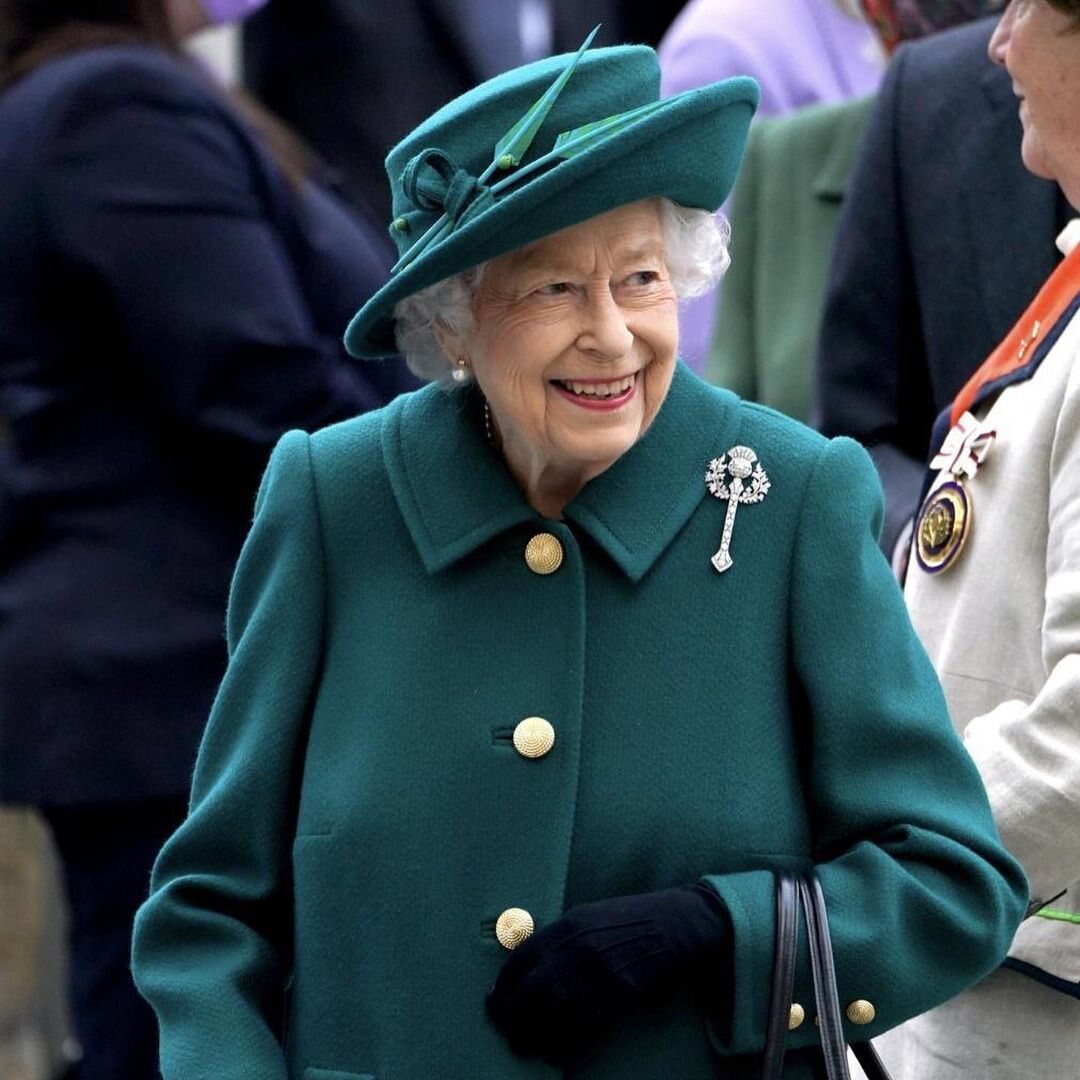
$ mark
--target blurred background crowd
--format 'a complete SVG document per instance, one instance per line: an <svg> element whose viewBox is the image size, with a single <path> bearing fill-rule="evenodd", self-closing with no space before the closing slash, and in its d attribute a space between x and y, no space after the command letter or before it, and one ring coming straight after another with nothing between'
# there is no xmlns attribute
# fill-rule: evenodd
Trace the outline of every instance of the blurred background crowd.
<svg viewBox="0 0 1080 1080"><path fill-rule="evenodd" d="M437 106L501 70L576 47L599 22L598 45L643 41L659 48L666 94L742 73L756 77L763 95L741 175L730 203L732 265L721 292L688 303L680 324L682 358L706 378L835 434L852 434L871 449L887 492L886 555L897 556L920 489L931 423L1028 302L1055 262L1054 238L1068 214L1057 188L1021 169L1019 126L1007 76L985 52L999 4L977 0L192 0L0 0L0 702L0 1076L5 1080L141 1080L154 1075L155 1021L129 982L126 945L155 852L183 815L194 750L225 660L221 629L227 588L266 455L283 430L316 427L382 404L417 383L398 361L354 362L339 344L347 319L386 276L394 257L384 155ZM88 76L95 62L116 65L106 81Z"/></svg>

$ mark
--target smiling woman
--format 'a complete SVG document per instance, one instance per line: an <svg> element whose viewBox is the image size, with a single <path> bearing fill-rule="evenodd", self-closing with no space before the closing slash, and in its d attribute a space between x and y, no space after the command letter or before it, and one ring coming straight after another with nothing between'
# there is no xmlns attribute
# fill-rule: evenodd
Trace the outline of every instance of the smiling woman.
<svg viewBox="0 0 1080 1080"><path fill-rule="evenodd" d="M471 368L488 405L493 433L510 469L530 504L546 517L559 518L566 503L639 440L651 424L667 394L674 371L677 342L676 294L667 265L658 203L652 199L621 207L494 259L478 282L472 304L472 325L466 331L435 327L448 358L463 368Z"/></svg>
<svg viewBox="0 0 1080 1080"><path fill-rule="evenodd" d="M851 1022L869 1036L947 998L996 965L1025 905L1024 880L997 841L978 780L950 726L937 684L904 616L900 594L874 542L881 500L867 455L703 383L678 362L677 305L724 266L727 245L710 218L729 191L758 92L740 78L661 100L655 53L626 46L540 61L486 83L441 109L388 155L399 261L389 280L355 316L345 341L361 357L403 349L439 381L369 418L283 439L267 472L229 610L230 667L203 741L188 820L163 849L135 936L134 973L161 1018L165 1080L236 1077L427 1080L433 1077L737 1080L760 1076L773 953L777 870L814 870L829 903L837 976ZM785 1080L823 1075L816 1027L791 1031ZM802 1016L812 993L808 954L801 954L790 1015Z"/></svg>

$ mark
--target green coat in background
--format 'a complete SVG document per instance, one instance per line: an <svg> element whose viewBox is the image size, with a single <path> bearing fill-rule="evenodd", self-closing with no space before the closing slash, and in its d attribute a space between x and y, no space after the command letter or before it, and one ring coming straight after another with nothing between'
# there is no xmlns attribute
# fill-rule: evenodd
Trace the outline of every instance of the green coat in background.
<svg viewBox="0 0 1080 1080"><path fill-rule="evenodd" d="M227 624L231 661L199 753L189 819L164 849L135 932L134 973L161 1020L165 1080L541 1080L695 1080L757 1077L773 955L773 867L816 862L830 909L841 1001L871 1000L877 1019L849 1035L868 1037L956 993L997 965L1026 906L1023 874L999 844L977 774L952 730L938 686L876 543L881 497L870 459L850 440L827 441L787 419L706 385L681 367L648 435L580 493L557 522L537 516L485 439L478 395L429 388L318 435L288 434L270 462L233 590ZM706 879L726 902L735 928L734 970L717 970L712 1002L675 998L600 1033L590 1055L565 1071L513 1056L485 1016L484 999L506 954L493 929L505 908L524 908L541 927L576 903ZM738 445L754 449L771 485L763 500L738 506L726 573L713 568L728 505L705 490L706 465ZM548 719L557 737L549 753L530 759L514 750L514 726L531 715ZM522 557L528 540L544 531L560 540L564 561L552 574L537 574ZM792 1031L787 1077L809 1080L815 1025ZM797 973L795 999L814 1012L805 956Z"/></svg>
<svg viewBox="0 0 1080 1080"><path fill-rule="evenodd" d="M870 97L851 102L810 107L784 117L764 119L753 125L731 204L731 266L723 281L714 334L705 366L709 381L808 423L811 415L813 371L828 271L843 198L874 98Z"/></svg>

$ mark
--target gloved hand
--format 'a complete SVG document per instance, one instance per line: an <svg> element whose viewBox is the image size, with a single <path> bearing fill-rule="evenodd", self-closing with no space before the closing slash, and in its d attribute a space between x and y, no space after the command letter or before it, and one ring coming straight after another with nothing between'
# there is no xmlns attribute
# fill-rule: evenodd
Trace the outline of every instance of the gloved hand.
<svg viewBox="0 0 1080 1080"><path fill-rule="evenodd" d="M720 981L728 967L732 935L728 910L714 891L700 883L576 906L518 946L506 960L487 999L488 1014L517 1054L538 1057L554 1065L564 1064L584 1048L597 1032L639 1004L659 999L679 988L695 990Z"/></svg>

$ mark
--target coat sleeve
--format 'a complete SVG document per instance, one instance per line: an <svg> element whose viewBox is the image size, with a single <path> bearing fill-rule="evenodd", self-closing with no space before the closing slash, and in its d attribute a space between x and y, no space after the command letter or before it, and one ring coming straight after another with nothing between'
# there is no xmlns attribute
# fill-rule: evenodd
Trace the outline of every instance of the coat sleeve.
<svg viewBox="0 0 1080 1080"><path fill-rule="evenodd" d="M1052 443L1047 536L1045 606L1041 630L1042 654L1047 679L1032 701L1006 700L989 713L970 720L964 732L965 745L980 769L1003 841L1022 863L1031 883L1033 895L1046 900L1080 879L1080 688L1080 366L1074 363Z"/></svg>
<svg viewBox="0 0 1080 1080"><path fill-rule="evenodd" d="M310 430L379 404L361 369L346 357L337 329L331 337L315 324L291 250L299 215L285 184L225 104L185 73L121 65L92 80L68 111L42 165L37 207L48 264L69 304L64 316L88 335L99 333L109 342L108 367L98 377L126 380L192 433L226 438L233 453L249 453L260 469L281 433L294 427Z"/></svg>
<svg viewBox="0 0 1080 1080"><path fill-rule="evenodd" d="M164 1080L285 1080L287 1073L280 1043L285 990L292 964L290 850L295 828L298 770L321 655L324 595L321 538L307 436L295 431L284 437L272 458L257 499L255 521L240 558L231 590L227 626L229 665L210 717L196 764L188 819L162 849L152 876L151 893L134 924L133 971L137 985L157 1013L161 1029L161 1063Z"/></svg>
<svg viewBox="0 0 1080 1080"><path fill-rule="evenodd" d="M758 269L756 257L757 204L760 175L761 125L751 127L746 151L732 198L730 217L732 221L731 265L716 293L716 321L706 361L706 373L710 382L730 390L747 400L757 400L757 358L755 346L755 321L757 315L754 284Z"/></svg>
<svg viewBox="0 0 1080 1080"><path fill-rule="evenodd" d="M928 363L906 231L899 140L907 56L903 49L889 67L870 118L842 210L827 283L814 377L814 425L827 436L848 435L870 449L885 490L885 517L881 546L890 555L907 520L914 514L923 477L927 435L932 419Z"/></svg>
<svg viewBox="0 0 1080 1080"><path fill-rule="evenodd" d="M806 792L817 870L828 905L841 1007L859 998L873 1003L877 1017L867 1027L848 1027L848 1038L869 1038L944 1001L988 973L1002 960L1026 906L1027 888L1021 868L1001 846L978 773L953 730L935 674L909 622L902 597L876 544L881 502L880 489L867 455L849 439L836 439L822 451L805 492L791 575L793 675L805 695ZM774 948L774 879L771 870L753 871L708 878L729 908L735 932L733 1006L729 1041L720 1048L735 1054L762 1050ZM797 968L795 998L811 1012L813 996L805 947ZM793 1047L815 1042L818 1029L808 1023L789 1036Z"/></svg>

